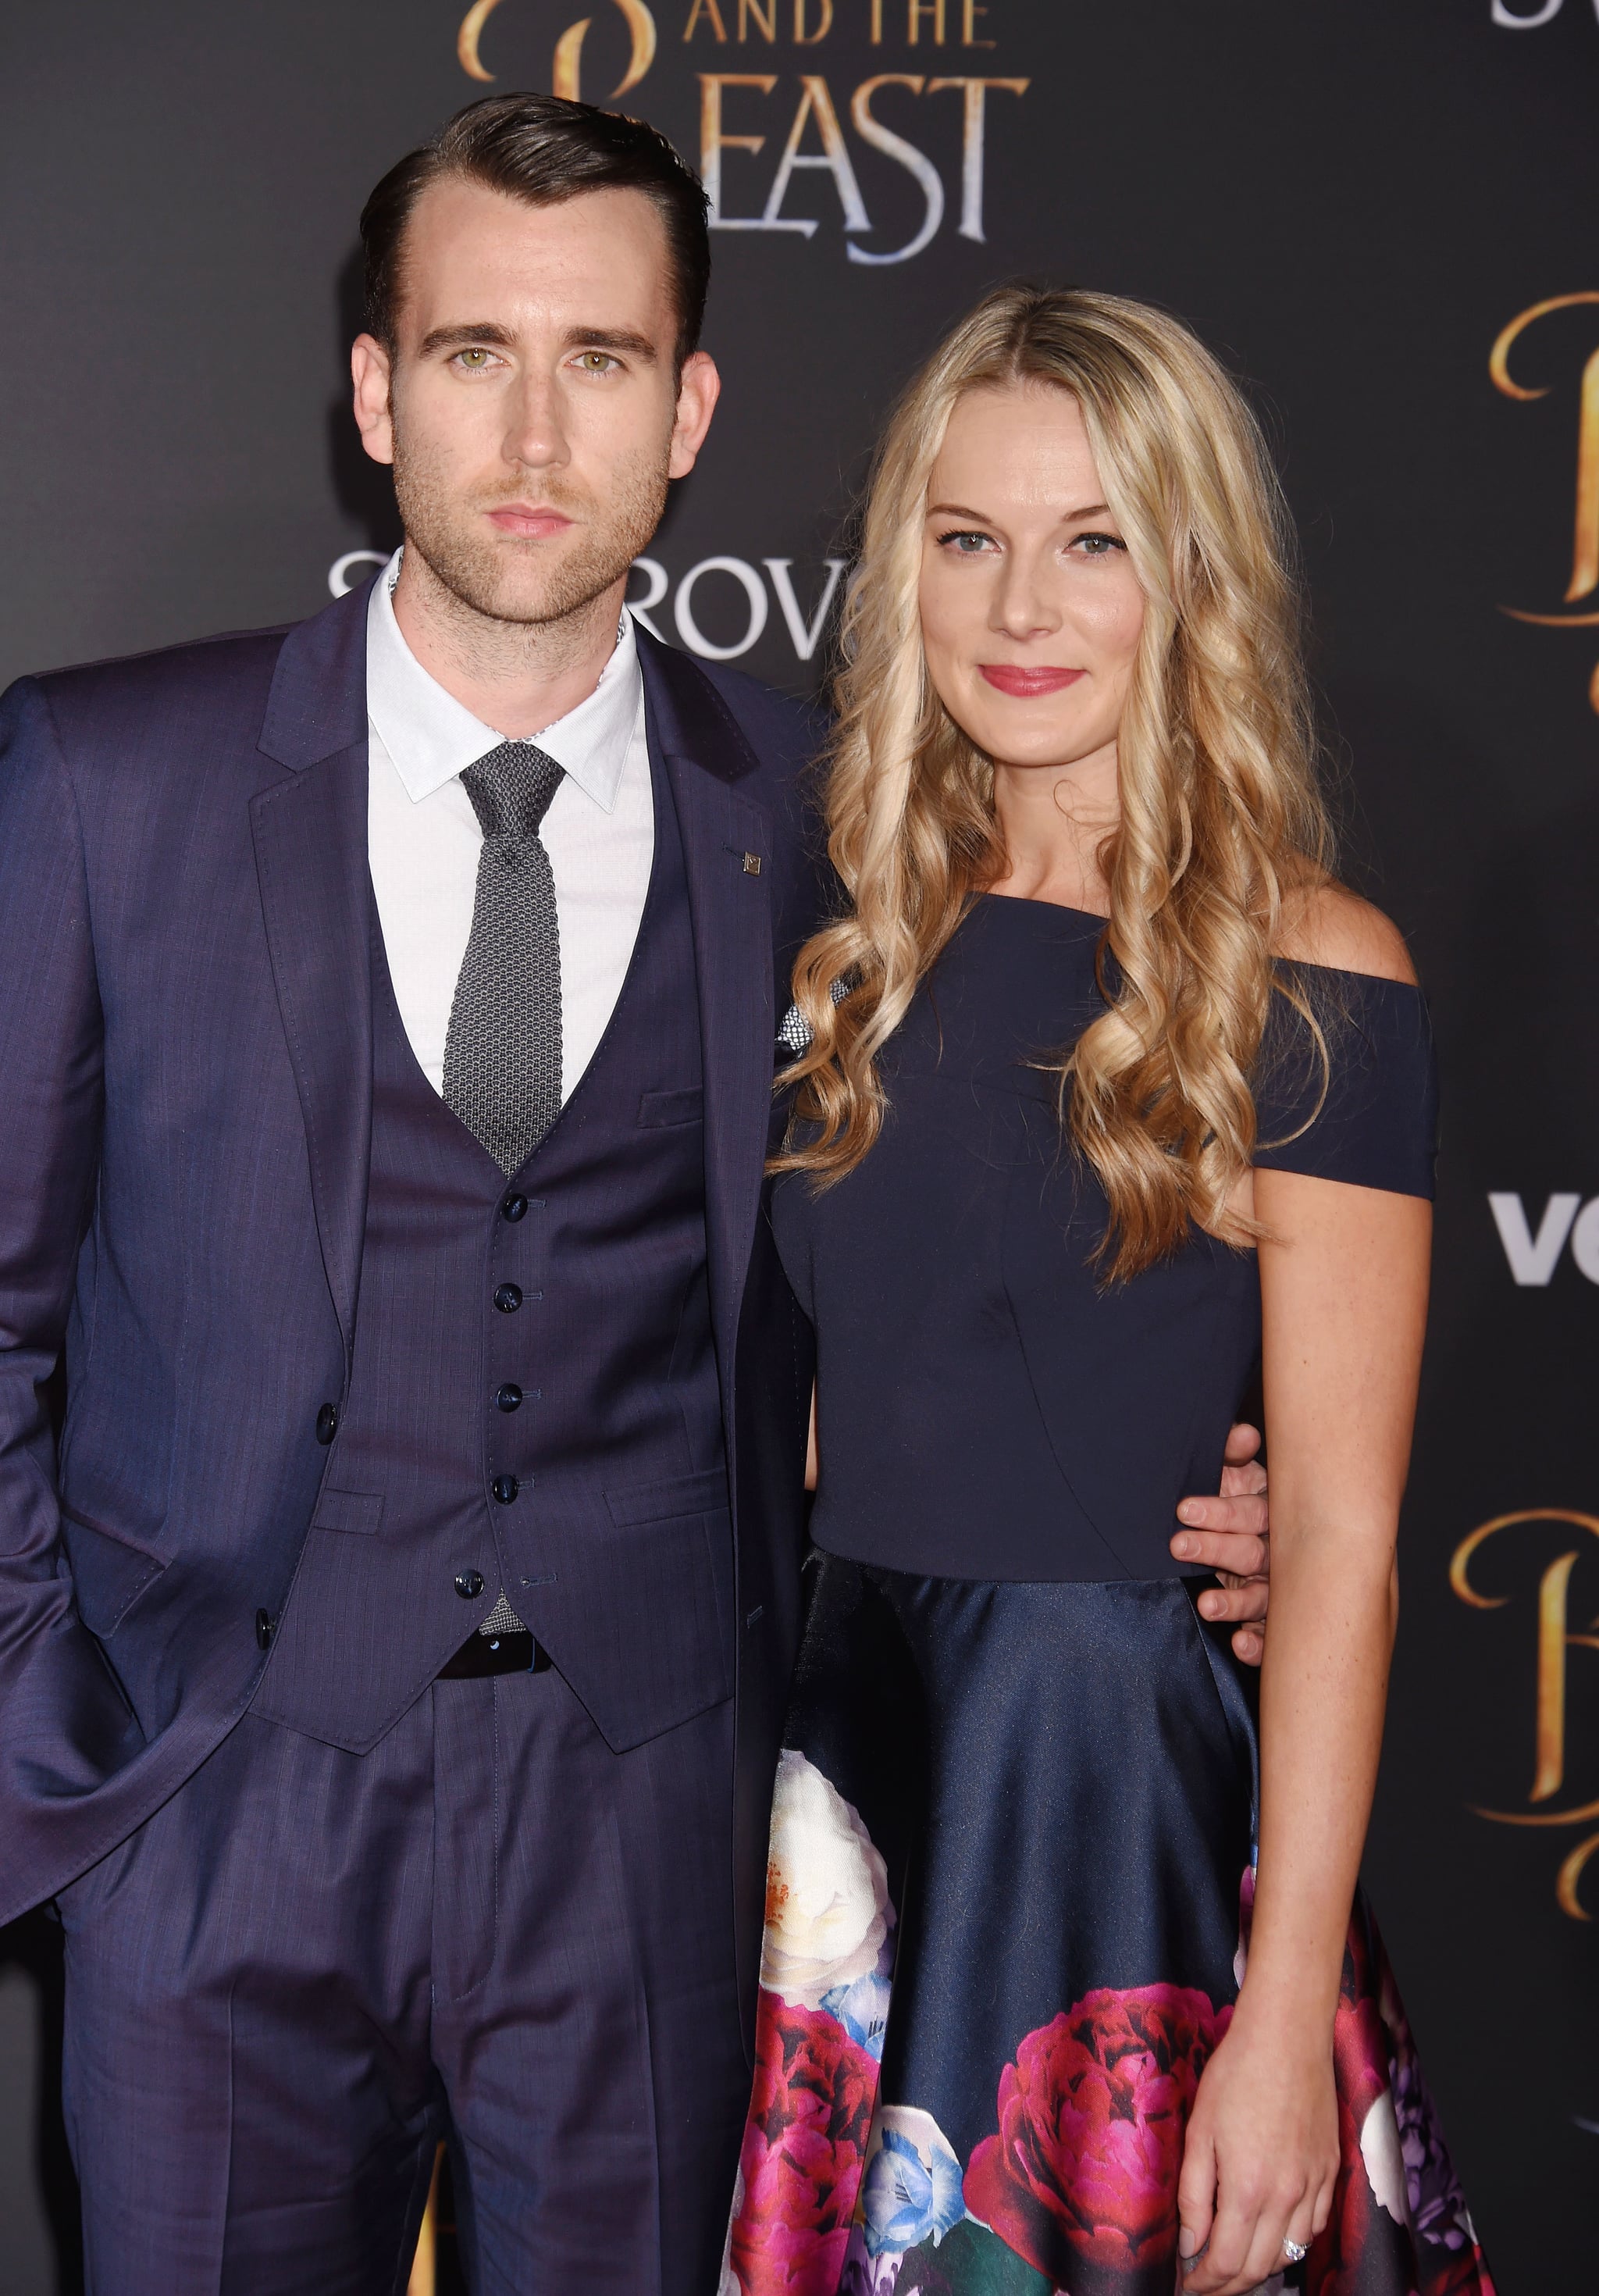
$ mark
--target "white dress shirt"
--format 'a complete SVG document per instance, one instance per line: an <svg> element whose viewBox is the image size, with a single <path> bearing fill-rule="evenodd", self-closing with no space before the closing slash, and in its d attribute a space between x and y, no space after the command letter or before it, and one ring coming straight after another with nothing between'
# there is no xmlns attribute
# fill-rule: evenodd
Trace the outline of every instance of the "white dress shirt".
<svg viewBox="0 0 1599 2296"><path fill-rule="evenodd" d="M460 773L505 739L474 716L421 667L398 627L391 600L401 556L398 552L372 591L367 620L367 700L369 727L369 863L386 955L402 1021L417 1061L436 1091L441 1094L446 1035L472 920L482 833ZM559 921L562 1021L562 1101L570 1097L601 1041L624 983L644 905L653 857L653 808L641 674L632 622L624 611L616 648L590 697L534 738L566 771L539 831L552 867Z"/></svg>

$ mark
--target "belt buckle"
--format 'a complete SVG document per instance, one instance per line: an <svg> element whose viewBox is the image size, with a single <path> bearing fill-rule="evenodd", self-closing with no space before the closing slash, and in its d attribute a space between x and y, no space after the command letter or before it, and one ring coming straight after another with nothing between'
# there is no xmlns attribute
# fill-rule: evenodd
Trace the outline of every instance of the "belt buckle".
<svg viewBox="0 0 1599 2296"><path fill-rule="evenodd" d="M437 1679L480 1678L544 1670L549 1664L548 1655L539 1647L530 1631L503 1632L491 1636L474 1632L440 1669Z"/></svg>

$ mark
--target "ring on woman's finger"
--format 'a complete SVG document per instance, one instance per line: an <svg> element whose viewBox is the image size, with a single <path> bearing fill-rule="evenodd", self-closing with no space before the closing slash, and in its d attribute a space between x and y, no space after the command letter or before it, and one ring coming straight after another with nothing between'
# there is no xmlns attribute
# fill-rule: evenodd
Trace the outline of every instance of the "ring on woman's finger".
<svg viewBox="0 0 1599 2296"><path fill-rule="evenodd" d="M1287 2263L1296 2265L1303 2261L1309 2252L1309 2243L1298 2242L1285 2235L1283 2242L1283 2251Z"/></svg>

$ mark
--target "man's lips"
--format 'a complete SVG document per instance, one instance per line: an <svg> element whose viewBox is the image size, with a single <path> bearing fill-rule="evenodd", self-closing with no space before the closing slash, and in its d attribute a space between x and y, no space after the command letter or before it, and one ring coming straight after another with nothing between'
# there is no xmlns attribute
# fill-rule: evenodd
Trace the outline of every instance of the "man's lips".
<svg viewBox="0 0 1599 2296"><path fill-rule="evenodd" d="M1073 684L1086 674L1081 668L1037 667L1030 668L999 663L978 665L982 676L997 690L1015 698L1035 698L1054 693Z"/></svg>
<svg viewBox="0 0 1599 2296"><path fill-rule="evenodd" d="M515 503L488 512L488 519L503 531L519 537L545 538L564 533L574 522L554 508Z"/></svg>

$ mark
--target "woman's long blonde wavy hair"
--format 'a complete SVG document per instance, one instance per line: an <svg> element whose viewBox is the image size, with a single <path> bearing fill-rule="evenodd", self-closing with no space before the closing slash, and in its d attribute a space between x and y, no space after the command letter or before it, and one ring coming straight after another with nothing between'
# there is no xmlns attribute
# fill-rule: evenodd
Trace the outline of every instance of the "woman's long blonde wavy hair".
<svg viewBox="0 0 1599 2296"><path fill-rule="evenodd" d="M918 599L929 484L954 406L971 390L1036 382L1059 388L1080 406L1097 470L1145 598L1145 618L1118 738L1119 820L1100 852L1111 898L1098 965L1108 1007L1061 1062L1062 1119L1110 1203L1102 1263L1109 1281L1134 1275L1180 1246L1192 1224L1235 1244L1259 1234L1231 1204L1257 1141L1251 1084L1274 988L1272 951L1285 901L1329 879L1333 842L1317 778L1292 529L1264 439L1239 390L1192 332L1156 308L1096 292L1006 288L990 293L948 336L899 400L879 453L845 612L826 802L830 854L851 906L804 946L792 989L811 1042L779 1079L795 1086L795 1124L777 1164L830 1183L854 1168L878 1137L885 1105L875 1060L974 898L1006 868L994 805L994 766L955 722L932 688L922 653ZM1291 974L1278 983L1306 1014L1325 1072L1325 1043Z"/></svg>

